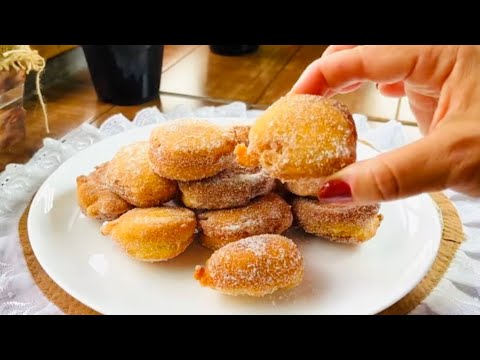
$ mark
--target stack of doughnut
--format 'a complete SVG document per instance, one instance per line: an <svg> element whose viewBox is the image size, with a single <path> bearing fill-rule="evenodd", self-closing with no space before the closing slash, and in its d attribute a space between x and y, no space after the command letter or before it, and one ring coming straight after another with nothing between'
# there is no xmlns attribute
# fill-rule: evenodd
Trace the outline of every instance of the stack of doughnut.
<svg viewBox="0 0 480 360"><path fill-rule="evenodd" d="M277 101L251 126L238 126L222 127L202 119L182 119L164 123L153 130L148 141L141 141L122 147L111 160L97 167L90 175L77 177L77 199L83 214L90 218L105 221L100 230L102 234L110 236L126 254L138 260L153 262L169 260L183 253L196 238L205 247L214 251L207 263L195 269L194 277L203 285L231 295L265 296L281 289L289 289L297 286L302 282L304 269L303 258L294 242L281 234L291 227L294 220L306 231L336 241L362 242L373 236L381 220L377 207L346 207L320 204L314 197L324 177L356 160L356 131L352 118L345 106L335 101L307 95L290 95ZM278 181L284 182L287 190L296 195L289 205L277 185Z"/></svg>
<svg viewBox="0 0 480 360"><path fill-rule="evenodd" d="M380 208L378 204L362 206L320 203L316 196L326 177L356 161L357 134L353 118L345 105L335 100L309 95L290 95L280 99L269 108L255 123L250 131L248 147L242 144L236 147L236 151L239 163L249 166L260 164L270 175L284 181L286 189L296 196L292 201L292 209L297 224L305 231L331 241L358 244L371 239L375 234L383 218L378 212Z"/></svg>

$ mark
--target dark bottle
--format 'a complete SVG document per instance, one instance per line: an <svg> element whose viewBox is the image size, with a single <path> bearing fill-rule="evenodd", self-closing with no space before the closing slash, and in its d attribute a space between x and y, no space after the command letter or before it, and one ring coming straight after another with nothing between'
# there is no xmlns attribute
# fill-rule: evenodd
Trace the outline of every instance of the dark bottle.
<svg viewBox="0 0 480 360"><path fill-rule="evenodd" d="M232 56L244 55L252 53L257 51L259 47L259 45L210 45L210 48L213 53L221 55Z"/></svg>
<svg viewBox="0 0 480 360"><path fill-rule="evenodd" d="M94 86L98 96L102 101L118 105L138 105L149 101L159 96L161 73L163 54L163 45L82 45Z"/></svg>

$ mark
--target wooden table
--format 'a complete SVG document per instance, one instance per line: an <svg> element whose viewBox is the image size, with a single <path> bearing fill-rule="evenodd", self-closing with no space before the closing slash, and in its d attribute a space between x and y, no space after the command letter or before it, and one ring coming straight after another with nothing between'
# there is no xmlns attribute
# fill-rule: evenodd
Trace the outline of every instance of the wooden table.
<svg viewBox="0 0 480 360"><path fill-rule="evenodd" d="M224 57L211 53L207 45L166 45L164 54L160 96L157 100L138 106L121 107L101 102L97 99L81 48L76 48L60 56L65 58L66 67L75 69L69 72L59 65L48 65L47 70L59 76L49 76L50 80L43 84L43 93L47 103L51 132L48 136L58 139L85 121L98 125L111 115L121 112L131 120L138 110L144 107L157 105L162 111L168 111L180 104L186 104L193 107L205 105L218 105L237 100L246 102L249 107L263 109L288 91L308 64L320 56L325 49L326 45L262 45L257 53L241 57ZM366 114L371 118L380 121L399 117L403 120L410 121L414 120L405 100L383 97L376 90L374 84L365 84L362 88L352 93L338 96L353 112ZM44 129L42 113L37 98L33 97L25 102L27 113L26 125L27 135L26 140L5 150L0 150L0 172L10 163L25 163L42 145L42 139L47 136Z"/></svg>

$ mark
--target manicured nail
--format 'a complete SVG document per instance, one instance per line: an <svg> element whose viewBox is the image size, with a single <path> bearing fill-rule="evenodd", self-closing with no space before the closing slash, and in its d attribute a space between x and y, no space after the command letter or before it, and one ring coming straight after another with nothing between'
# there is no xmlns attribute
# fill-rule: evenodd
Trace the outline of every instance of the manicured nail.
<svg viewBox="0 0 480 360"><path fill-rule="evenodd" d="M318 194L318 197L321 202L343 202L351 200L352 198L351 190L349 184L341 180L330 180L321 187Z"/></svg>

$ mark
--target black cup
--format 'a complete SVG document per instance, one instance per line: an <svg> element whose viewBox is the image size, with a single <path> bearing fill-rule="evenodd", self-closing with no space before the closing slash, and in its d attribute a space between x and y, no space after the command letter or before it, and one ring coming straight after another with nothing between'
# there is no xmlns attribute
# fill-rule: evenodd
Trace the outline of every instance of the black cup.
<svg viewBox="0 0 480 360"><path fill-rule="evenodd" d="M118 105L138 105L149 101L159 96L163 53L163 45L82 45L92 79L97 95L102 101Z"/></svg>
<svg viewBox="0 0 480 360"><path fill-rule="evenodd" d="M210 48L213 53L221 55L230 56L236 56L249 54L257 51L259 47L259 45L210 45Z"/></svg>

